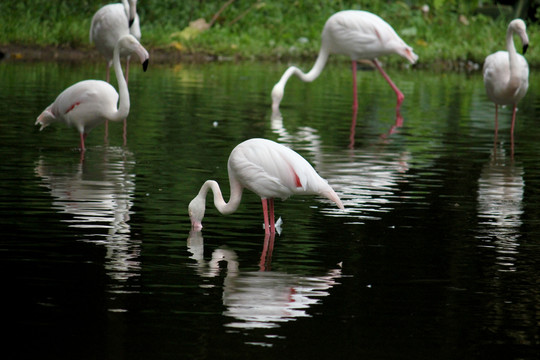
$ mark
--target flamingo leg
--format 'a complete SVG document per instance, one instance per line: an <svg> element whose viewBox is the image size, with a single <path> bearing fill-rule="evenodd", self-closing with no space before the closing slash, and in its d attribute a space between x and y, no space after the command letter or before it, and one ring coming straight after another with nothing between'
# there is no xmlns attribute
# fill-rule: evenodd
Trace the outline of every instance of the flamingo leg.
<svg viewBox="0 0 540 360"><path fill-rule="evenodd" d="M265 234L264 243L259 264L259 270L262 271L267 271L271 270L271 261L275 238L275 234Z"/></svg>
<svg viewBox="0 0 540 360"><path fill-rule="evenodd" d="M498 106L499 105L495 104L495 140L497 139L498 133Z"/></svg>
<svg viewBox="0 0 540 360"><path fill-rule="evenodd" d="M394 91L396 93L397 99L397 105L396 110L399 111L401 105L404 99L404 95L403 94L399 89L393 82L391 79L382 68L376 59L374 59L373 62L375 66L377 69L385 79Z"/></svg>
<svg viewBox="0 0 540 360"><path fill-rule="evenodd" d="M517 106L518 105L514 104L513 109L512 121L511 126L511 135L513 139L514 130L515 126L515 122L517 110Z"/></svg>
<svg viewBox="0 0 540 360"><path fill-rule="evenodd" d="M272 198L268 199L269 207L269 215L270 229L270 233L273 234L275 233L275 226L274 207L274 200L275 199Z"/></svg>
<svg viewBox="0 0 540 360"><path fill-rule="evenodd" d="M86 151L85 150L85 140L87 136L87 134L85 133L80 133L80 147L82 152Z"/></svg>
<svg viewBox="0 0 540 360"><path fill-rule="evenodd" d="M350 138L349 147L351 149L355 148L354 147L355 141L355 132L357 117L358 108L353 108L352 120L351 121L350 135L349 140Z"/></svg>
<svg viewBox="0 0 540 360"><path fill-rule="evenodd" d="M268 235L270 234L269 222L268 217L268 205L266 197L261 199L262 203L263 210L264 224L265 234Z"/></svg>
<svg viewBox="0 0 540 360"><path fill-rule="evenodd" d="M352 60L352 66L353 86L353 110L357 110L358 106L357 89L357 62L354 60Z"/></svg>

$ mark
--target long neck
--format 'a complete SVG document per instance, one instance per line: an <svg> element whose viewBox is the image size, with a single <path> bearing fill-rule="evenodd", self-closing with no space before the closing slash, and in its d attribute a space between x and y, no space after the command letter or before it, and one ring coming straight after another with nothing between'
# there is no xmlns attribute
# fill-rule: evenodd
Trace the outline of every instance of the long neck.
<svg viewBox="0 0 540 360"><path fill-rule="evenodd" d="M518 56L517 52L515 48L513 37L514 31L509 27L507 32L506 39L506 43L507 51L509 55L510 77L509 81L511 82L515 81L518 70L518 62L517 58Z"/></svg>
<svg viewBox="0 0 540 360"><path fill-rule="evenodd" d="M287 82L292 75L297 75L302 81L307 82L311 82L319 76L323 69L327 61L329 54L328 50L326 48L323 43L320 50L317 58L314 65L311 70L307 73L302 72L300 69L294 66L289 67L282 76L279 81L275 84L271 94L273 103L272 104L273 111L277 111L280 103L283 97L285 87Z"/></svg>
<svg viewBox="0 0 540 360"><path fill-rule="evenodd" d="M234 181L231 182L231 191L230 195L229 202L225 202L220 188L218 182L211 180L207 180L203 185L200 190L199 195L205 198L208 190L212 190L214 198L214 204L216 208L221 214L226 215L230 214L236 211L240 203L242 196L242 187L238 182Z"/></svg>
<svg viewBox="0 0 540 360"><path fill-rule="evenodd" d="M117 79L119 91L119 103L118 110L112 120L124 120L128 116L130 107L130 102L129 93L126 81L123 74L120 61L120 46L117 44L115 47L113 55L113 62L115 73Z"/></svg>
<svg viewBox="0 0 540 360"><path fill-rule="evenodd" d="M307 82L311 82L315 80L319 76L323 69L327 61L329 53L324 47L322 47L314 64L311 70L307 73L302 72L300 69L294 66L289 67L280 79L279 83L281 83L284 88L288 80L293 74L299 77L302 81Z"/></svg>

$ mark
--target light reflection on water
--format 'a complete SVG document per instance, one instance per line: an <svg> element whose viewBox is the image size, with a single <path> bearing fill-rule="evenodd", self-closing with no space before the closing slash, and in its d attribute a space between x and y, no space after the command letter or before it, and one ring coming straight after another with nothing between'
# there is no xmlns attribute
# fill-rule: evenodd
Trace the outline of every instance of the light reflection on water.
<svg viewBox="0 0 540 360"><path fill-rule="evenodd" d="M93 243L107 248L105 267L112 279L123 282L140 273L141 266L139 258L140 254L140 242L130 238L131 231L129 222L132 210L135 189L134 156L129 150L115 147L104 147L99 149L93 148L93 152L85 161L74 164L63 164L42 155L36 163L35 174L41 178L42 186L48 189L53 199L52 206L54 211L70 215L62 220L70 227L81 229L81 241Z"/></svg>
<svg viewBox="0 0 540 360"><path fill-rule="evenodd" d="M202 359L212 357L256 358L254 348L290 354L296 358L459 358L464 350L474 354L496 354L501 344L524 359L538 343L538 285L539 182L536 78L531 78L529 93L519 108L514 158L508 144L509 112L502 110L498 142L493 146L493 108L485 96L480 74L394 73L407 94L396 123L395 96L377 73L361 72L359 81L360 103L356 115L350 108L350 72L330 65L314 84L291 83L279 117L271 113L269 92L284 67L255 64L203 64L153 67L144 75L135 70L129 80L132 108L128 121L127 147L104 145L102 128L93 131L83 163L74 149L75 130L58 126L39 133L33 125L36 116L65 87L78 80L102 75L102 63L96 65L0 64L1 103L16 104L0 115L1 195L3 239L0 263L16 286L5 288L23 319L19 328L27 342L26 329L37 327L35 340L50 347L75 328L76 355L84 348L100 359L112 344L120 358L177 358L180 354ZM298 196L276 204L277 216L283 217L283 232L273 247L263 241L260 198L247 192L237 213L225 217L208 208L204 232L185 240L190 227L186 207L205 179L214 178L228 190L226 160L233 146L249 137L265 137L286 144L303 155L336 190L347 207L342 212L324 199ZM122 145L119 126L110 128L110 145Z"/></svg>
<svg viewBox="0 0 540 360"><path fill-rule="evenodd" d="M480 246L494 248L497 254L496 260L500 271L516 271L516 262L519 251L520 229L522 222L521 217L523 213L523 200L525 184L523 177L524 171L506 152L501 146L496 146L493 150L488 161L483 168L478 183L478 210L480 233L477 237L482 242Z"/></svg>
<svg viewBox="0 0 540 360"><path fill-rule="evenodd" d="M341 278L341 270L338 266L322 276L304 276L271 270L264 271L271 267L271 261L274 239L266 237L265 242L265 248L261 257L260 271L242 271L238 255L233 249L222 247L216 249L212 252L210 261L204 259L204 241L201 231L192 231L187 241L190 258L196 261L195 267L197 274L203 278L222 276L224 281L222 287L223 293L222 297L223 305L227 308L222 314L234 320L225 324L226 327L244 329L256 329L260 328L269 329L278 327L280 323L291 321L303 317L312 317L307 312L311 305L320 303L319 299L329 295L328 290L338 284L337 279ZM267 250L266 246L268 241L272 242ZM222 263L226 263L226 267L222 268ZM202 287L209 286L203 282Z"/></svg>

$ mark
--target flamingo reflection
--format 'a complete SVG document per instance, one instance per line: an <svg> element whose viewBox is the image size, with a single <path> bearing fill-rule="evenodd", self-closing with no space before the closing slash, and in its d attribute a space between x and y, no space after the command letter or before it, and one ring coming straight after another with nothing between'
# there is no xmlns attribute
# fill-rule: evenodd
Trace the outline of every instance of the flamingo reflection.
<svg viewBox="0 0 540 360"><path fill-rule="evenodd" d="M301 127L293 135L283 126L283 118L279 112L273 111L271 119L271 127L273 132L278 135L278 141L301 151L309 153L308 160L313 163L319 173L329 181L340 194L339 195L346 209L338 213L329 207L323 210L331 215L343 216L343 212L360 220L377 219L381 212L389 212L392 208L392 204L399 201L396 194L399 190L399 185L408 181L407 174L411 157L410 152L405 150L398 152L387 150L387 136L395 132L402 124L402 118L398 119L386 133L380 136L386 141L381 141L375 145L358 151L354 150L354 133L351 134L351 149L345 153L324 154L322 142L317 131L310 127ZM353 121L357 115L353 112Z"/></svg>
<svg viewBox="0 0 540 360"><path fill-rule="evenodd" d="M478 198L478 214L481 233L478 237L482 242L483 247L493 247L497 253L497 261L501 271L515 271L516 256L518 252L520 233L519 229L522 223L524 186L525 186L523 177L524 171L522 167L516 165L511 157L507 155L502 147L494 147L489 161L483 168L479 179Z"/></svg>
<svg viewBox="0 0 540 360"><path fill-rule="evenodd" d="M116 280L126 280L133 276L138 276L140 269L140 263L138 259L140 254L140 244L129 239L131 231L129 223L135 188L135 175L133 171L135 163L131 152L118 148L107 148L103 150L100 160L93 158L77 164L62 164L42 156L36 163L35 172L42 180L42 186L48 189L54 200L52 204L53 209L60 213L70 214L63 221L70 227L84 230L84 241L106 246L107 251L106 257L107 261L106 267L111 277ZM92 155L98 155L98 151Z"/></svg>
<svg viewBox="0 0 540 360"><path fill-rule="evenodd" d="M201 232L192 231L188 239L188 249L192 254L191 258L197 261L196 269L199 275L206 279L220 276L224 277L222 302L227 308L222 314L232 319L225 326L235 328L250 329L279 327L280 323L292 321L300 317L310 317L308 310L312 305L319 303L320 299L329 295L329 289L338 284L337 279L341 278L341 268L331 269L323 275L313 276L307 276L275 271L242 271L239 259L235 251L225 247L221 247L214 250L209 261L204 260L204 243ZM260 257L267 261L272 252L270 246L265 254Z"/></svg>

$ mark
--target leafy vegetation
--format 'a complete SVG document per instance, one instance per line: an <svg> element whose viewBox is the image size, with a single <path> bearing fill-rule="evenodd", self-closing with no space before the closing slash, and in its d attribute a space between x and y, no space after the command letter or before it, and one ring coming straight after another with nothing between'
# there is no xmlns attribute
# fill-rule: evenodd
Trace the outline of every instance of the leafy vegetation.
<svg viewBox="0 0 540 360"><path fill-rule="evenodd" d="M504 48L504 38L508 20L517 15L512 8L497 6L491 8L491 14L487 15L488 11L478 11L477 2L452 0L448 1L382 1L308 0L284 1L210 1L140 0L138 4L144 45L148 48L178 51L184 54L202 53L217 56L264 59L313 57L318 51L320 43L320 33L325 21L331 14L344 9L363 9L376 13L390 23L402 37L420 56L422 63L464 64L468 62L481 63L487 54ZM0 44L7 45L67 46L85 50L92 48L87 37L92 15L107 2L96 0L75 1L61 0L1 0L0 5ZM538 26L534 21L534 8L531 16L524 15L528 23L531 47L527 57L531 66L540 63L540 53L534 50L539 38ZM199 31L190 26L190 22L201 18L211 26L207 31ZM402 62L398 57L387 57L385 62ZM429 11L423 11L423 4L429 5Z"/></svg>

